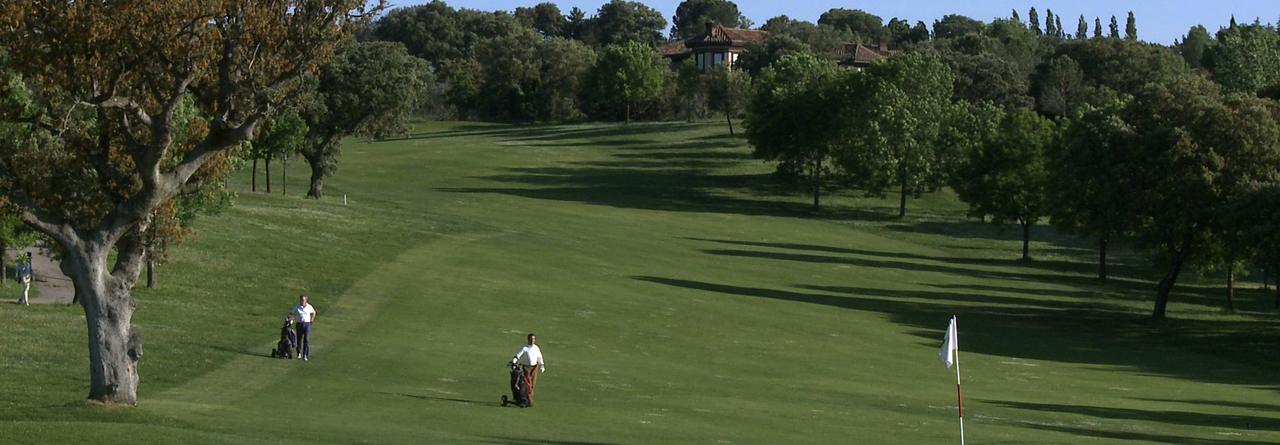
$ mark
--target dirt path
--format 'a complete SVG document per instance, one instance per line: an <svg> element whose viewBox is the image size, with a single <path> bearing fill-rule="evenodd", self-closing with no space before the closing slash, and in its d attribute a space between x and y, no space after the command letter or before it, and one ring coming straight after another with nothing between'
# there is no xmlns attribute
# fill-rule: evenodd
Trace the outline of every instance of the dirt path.
<svg viewBox="0 0 1280 445"><path fill-rule="evenodd" d="M34 276L29 302L33 304L70 304L74 296L74 287L70 279L62 273L58 264L47 255L42 249L31 248L20 250L11 250L7 252L10 258L17 258L19 254L28 251L32 252ZM4 295L0 295L0 303L16 304L20 295L21 289L12 276L7 276L8 284L4 289Z"/></svg>

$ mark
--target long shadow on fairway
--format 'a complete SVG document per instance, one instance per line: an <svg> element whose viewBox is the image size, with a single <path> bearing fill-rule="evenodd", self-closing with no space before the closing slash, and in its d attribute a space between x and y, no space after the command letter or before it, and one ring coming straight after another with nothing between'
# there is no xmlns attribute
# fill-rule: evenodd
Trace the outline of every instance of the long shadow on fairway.
<svg viewBox="0 0 1280 445"><path fill-rule="evenodd" d="M815 215L810 206L802 202L788 202L748 199L726 195L720 192L735 191L744 194L768 195L770 193L752 193L759 187L770 182L768 174L736 175L695 175L686 170L668 165L666 169L639 169L633 165L625 168L601 167L560 167L507 169L511 174L482 177L489 181L522 184L518 187L488 187L439 189L446 192L490 194L502 194L533 199L573 202L622 208L686 212L725 213L748 215L801 217ZM848 212L847 217L864 217L860 212Z"/></svg>
<svg viewBox="0 0 1280 445"><path fill-rule="evenodd" d="M1130 442L1187 445L1239 445L1243 444L1258 445L1266 443L1245 439L1234 440L1224 439L1206 439L1169 435L1119 431L1105 431L1080 427L1075 427L1056 424L1034 423L1025 423L1023 427L1068 434L1085 438L1096 438L1120 440Z"/></svg>
<svg viewBox="0 0 1280 445"><path fill-rule="evenodd" d="M1280 405L1263 404L1255 403L1247 403L1231 401L1211 400L1179 400L1151 398L1138 398L1134 400L1162 403L1181 403L1216 407L1221 406L1226 406L1257 411L1264 411L1280 413Z"/></svg>
<svg viewBox="0 0 1280 445"><path fill-rule="evenodd" d="M476 137L507 138L524 141L561 141L577 139L588 139L657 134L681 130L681 124L661 123L663 124L640 124L605 126L591 125L587 126L523 125L466 125L443 131L412 134L404 138L410 140L462 137Z"/></svg>
<svg viewBox="0 0 1280 445"><path fill-rule="evenodd" d="M597 442L567 441L551 440L545 440L522 438L491 437L484 441L487 443L509 445L622 445L617 443Z"/></svg>
<svg viewBox="0 0 1280 445"><path fill-rule="evenodd" d="M1153 422L1186 426L1261 431L1280 431L1280 419L1256 416L1209 414L1185 411L1160 411L1091 406L983 400L985 403L1019 409L1056 413L1075 414L1113 421L1123 421L1127 420ZM1136 434L1094 430L1084 435L1100 437L1113 437L1117 434ZM1190 440L1185 442L1176 441L1168 443L1206 443L1201 440ZM1162 438L1161 440L1149 439L1163 442L1167 436L1153 436ZM1037 427L1047 427L1047 425L1037 425ZM1076 431L1084 428L1071 428ZM1224 441L1221 443L1238 443Z"/></svg>
<svg viewBox="0 0 1280 445"><path fill-rule="evenodd" d="M487 404L493 404L493 406L499 406L491 401L489 402L463 399L440 397L417 395L412 394L396 393L381 392L381 394L398 396L423 400L445 402L458 403L483 406Z"/></svg>
<svg viewBox="0 0 1280 445"><path fill-rule="evenodd" d="M1211 367L1171 352L1193 345L1166 346L1168 334L1146 316L1125 310L1110 310L1103 304L1046 302L1039 299L916 290L893 290L847 287L823 287L800 284L795 288L817 291L809 292L740 286L664 277L636 276L632 279L657 284L729 295L771 299L885 314L895 323L915 328L922 345L936 347L946 320L958 314L967 336L966 344L969 351L993 356L1057 362L1099 365L1127 369L1136 374L1171 376L1199 381L1228 384L1269 385L1274 382L1263 374L1244 369L1224 370ZM1198 329L1214 329L1220 322L1185 322L1179 328L1193 333ZM1203 345L1208 348L1221 348L1224 340L1214 338ZM1257 332L1236 325L1232 332ZM1258 359L1258 365L1265 363L1266 359Z"/></svg>
<svg viewBox="0 0 1280 445"><path fill-rule="evenodd" d="M1016 280L1066 284L1080 286L1096 285L1096 280L1085 276L1060 273L1059 271L1077 268L1079 263L1061 261L1026 263L1013 260L974 260L958 258L937 258L921 257L916 260L928 262L904 261L886 259L859 258L850 256L816 255L799 253L722 249L703 249L702 253L712 255L825 264L841 264L869 268L889 268L909 271L956 275L982 279L1001 280ZM992 266L1006 269L1026 264L1034 265L1034 269L1023 272L1014 272L966 267L961 266L970 261L986 266ZM1137 286L1138 283L1117 280L1116 286Z"/></svg>

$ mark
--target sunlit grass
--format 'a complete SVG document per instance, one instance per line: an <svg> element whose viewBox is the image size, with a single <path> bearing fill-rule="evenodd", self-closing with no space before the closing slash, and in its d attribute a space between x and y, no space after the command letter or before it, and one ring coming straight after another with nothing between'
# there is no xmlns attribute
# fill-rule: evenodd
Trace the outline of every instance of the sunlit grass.
<svg viewBox="0 0 1280 445"><path fill-rule="evenodd" d="M949 317L959 316L966 401L966 439L973 443L1123 443L1240 444L1280 442L1280 411L1273 374L1278 339L1272 295L1242 282L1238 314L1224 313L1220 279L1188 277L1176 288L1168 321L1148 318L1158 272L1120 246L1112 250L1112 281L1096 281L1092 243L1036 227L1031 262L1020 261L1020 234L964 217L964 206L948 191L909 201L907 218L896 219L897 202L837 189L814 211L805 190L782 184L723 125L683 124L512 126L453 123L423 125L405 140L347 143L337 176L326 181L324 200L305 200L307 169L301 162L289 168L289 196L248 192L248 172L231 179L241 194L234 209L199 222L200 238L185 246L161 272L160 290L136 289L135 325L145 338L139 408L108 409L88 404L84 322L79 307L0 307L0 437L17 442L212 443L499 443L507 444L828 443L920 444L957 442L954 377L936 355ZM506 362L529 330L537 333L549 363L532 410L501 409L497 397L506 392ZM311 362L269 359L281 318L304 292L319 310Z"/></svg>

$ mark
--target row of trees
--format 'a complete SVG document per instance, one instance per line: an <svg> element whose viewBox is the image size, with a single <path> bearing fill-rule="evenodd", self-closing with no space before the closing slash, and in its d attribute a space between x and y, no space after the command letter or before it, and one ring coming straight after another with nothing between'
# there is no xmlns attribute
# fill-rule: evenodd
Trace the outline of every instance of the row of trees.
<svg viewBox="0 0 1280 445"><path fill-rule="evenodd" d="M904 215L906 198L949 185L969 207L973 216L1022 226L1024 258L1028 258L1031 228L1046 217L1063 229L1099 240L1100 277L1105 279L1106 243L1117 237L1131 238L1150 259L1169 268L1158 287L1154 315L1163 318L1171 289L1183 269L1223 271L1228 278L1228 306L1232 308L1234 274L1254 266L1280 274L1275 258L1280 228L1272 225L1280 216L1269 203L1280 184L1280 105L1266 96L1270 89L1236 85L1233 77L1191 68L1170 49L1122 39L1048 40L1015 22L1000 20L957 38L932 40L927 51L910 53L860 71L837 69L831 62L804 52L786 55L760 71L747 113L748 136L757 157L777 163L781 176L806 178L818 207L823 183L854 187L877 197L893 186L901 198L900 215ZM1275 29L1255 24L1222 30L1207 54L1231 53L1240 42L1234 35L1262 30L1275 35ZM1252 61L1215 59L1243 71ZM1256 67L1256 73L1273 76L1280 67ZM1004 78L975 73L1005 72ZM1274 77L1251 85L1274 84Z"/></svg>

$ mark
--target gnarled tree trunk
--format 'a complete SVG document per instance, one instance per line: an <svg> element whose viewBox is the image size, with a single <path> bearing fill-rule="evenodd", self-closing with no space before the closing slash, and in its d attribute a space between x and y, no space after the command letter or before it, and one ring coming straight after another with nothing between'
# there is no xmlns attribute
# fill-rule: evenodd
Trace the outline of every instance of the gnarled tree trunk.
<svg viewBox="0 0 1280 445"><path fill-rule="evenodd" d="M322 197L322 191L324 175L323 170L313 166L310 182L310 186L306 197L318 199Z"/></svg>
<svg viewBox="0 0 1280 445"><path fill-rule="evenodd" d="M109 272L106 265L112 247L98 242L87 242L68 251L61 265L63 272L74 280L79 301L85 312L88 328L88 338L91 384L89 398L104 403L137 406L137 391L139 379L137 364L142 355L142 343L140 335L130 325L132 315L136 309L136 301L131 297L130 289L139 272L141 249L133 243L121 243L114 272Z"/></svg>

